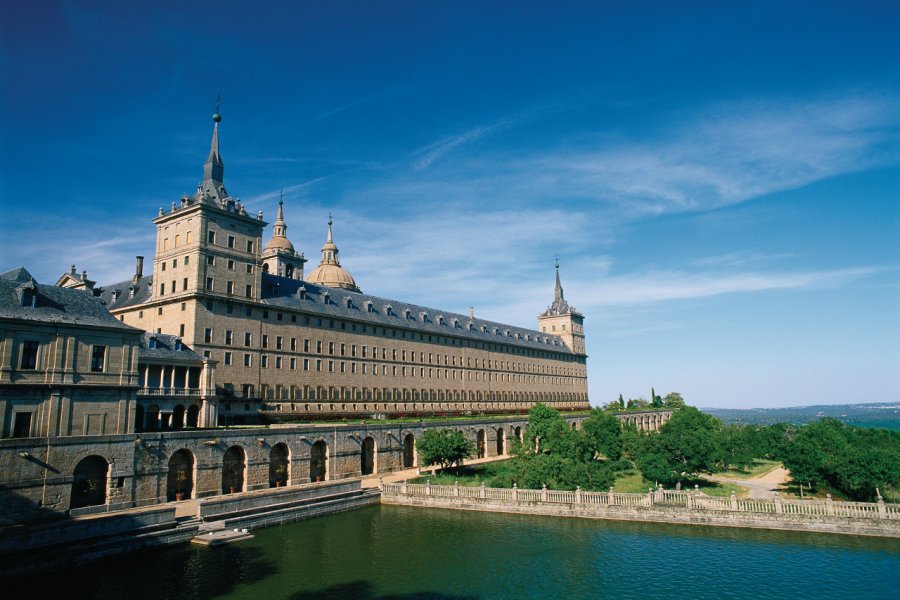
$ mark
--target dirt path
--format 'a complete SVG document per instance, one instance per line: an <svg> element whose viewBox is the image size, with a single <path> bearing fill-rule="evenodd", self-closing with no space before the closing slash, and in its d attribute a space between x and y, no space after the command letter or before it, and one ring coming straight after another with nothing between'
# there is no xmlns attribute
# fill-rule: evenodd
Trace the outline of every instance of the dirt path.
<svg viewBox="0 0 900 600"><path fill-rule="evenodd" d="M790 474L784 467L778 467L762 475L748 479L734 479L717 476L710 476L708 479L719 482L725 482L738 485L747 488L749 492L749 498L756 498L767 499L775 497L775 493L784 484L788 481Z"/></svg>

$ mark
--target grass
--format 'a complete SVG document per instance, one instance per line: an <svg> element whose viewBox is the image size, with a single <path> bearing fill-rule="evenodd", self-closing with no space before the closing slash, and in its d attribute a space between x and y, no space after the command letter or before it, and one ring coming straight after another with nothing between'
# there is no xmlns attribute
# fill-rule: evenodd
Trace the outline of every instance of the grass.
<svg viewBox="0 0 900 600"><path fill-rule="evenodd" d="M753 464L750 468L742 469L728 470L714 473L714 475L734 479L749 479L761 476L766 474L777 468L782 466L780 462L769 460L755 459Z"/></svg>
<svg viewBox="0 0 900 600"><path fill-rule="evenodd" d="M453 470L439 473L433 476L429 474L420 476L409 480L410 483L423 484L429 481L435 485L453 485L458 481L461 486L480 486L482 482L489 483L492 478L505 472L508 468L507 460L481 464L473 466L464 466L460 468L458 474Z"/></svg>
<svg viewBox="0 0 900 600"><path fill-rule="evenodd" d="M698 480L687 480L682 483L682 490L693 489L696 484L700 491L710 496L730 496L733 491L737 497L746 497L748 493L747 489L736 484L714 482L702 479ZM644 479L638 470L632 469L621 473L617 478L614 484L614 491L624 493L646 493L651 488L657 488L655 482Z"/></svg>

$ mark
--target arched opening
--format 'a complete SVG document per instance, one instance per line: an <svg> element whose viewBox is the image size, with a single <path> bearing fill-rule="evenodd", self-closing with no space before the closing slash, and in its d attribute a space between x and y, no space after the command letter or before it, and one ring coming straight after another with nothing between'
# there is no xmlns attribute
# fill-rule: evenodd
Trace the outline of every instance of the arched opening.
<svg viewBox="0 0 900 600"><path fill-rule="evenodd" d="M506 442L504 429L502 427L497 429L496 436L496 454L501 455L505 454L505 442Z"/></svg>
<svg viewBox="0 0 900 600"><path fill-rule="evenodd" d="M180 449L172 455L168 462L167 489L167 501L178 501L193 497L194 463L194 457L193 453L186 449Z"/></svg>
<svg viewBox="0 0 900 600"><path fill-rule="evenodd" d="M518 426L514 428L514 434L517 439L521 442L523 441L522 427Z"/></svg>
<svg viewBox="0 0 900 600"><path fill-rule="evenodd" d="M171 422L171 429L175 430L179 430L183 428L185 410L183 405L180 404L175 406L172 413Z"/></svg>
<svg viewBox="0 0 900 600"><path fill-rule="evenodd" d="M286 278L293 279L294 273L294 266L291 264L287 264L285 268L285 276Z"/></svg>
<svg viewBox="0 0 900 600"><path fill-rule="evenodd" d="M328 473L328 449L327 445L324 441L320 440L312 445L310 459L310 481L326 481Z"/></svg>
<svg viewBox="0 0 900 600"><path fill-rule="evenodd" d="M361 475L370 475L376 472L376 462L375 457L376 453L375 440L370 436L364 439L361 445L361 454L360 458L361 462Z"/></svg>
<svg viewBox="0 0 900 600"><path fill-rule="evenodd" d="M413 434L409 433L404 437L403 444L403 468L411 468L415 466L415 438Z"/></svg>
<svg viewBox="0 0 900 600"><path fill-rule="evenodd" d="M244 487L245 479L244 475L246 467L245 453L242 447L238 446L231 446L225 453L223 459L222 484L222 493L234 493L244 491Z"/></svg>
<svg viewBox="0 0 900 600"><path fill-rule="evenodd" d="M140 432L144 430L145 425L144 423L145 413L144 409L142 405L138 404L135 411L135 432Z"/></svg>
<svg viewBox="0 0 900 600"><path fill-rule="evenodd" d="M265 273L269 273L269 265L266 263L264 263L263 266L263 272Z"/></svg>
<svg viewBox="0 0 900 600"><path fill-rule="evenodd" d="M158 405L154 404L147 408L146 417L146 431L156 431L160 430L160 413Z"/></svg>
<svg viewBox="0 0 900 600"><path fill-rule="evenodd" d="M84 458L75 466L71 491L70 509L106 504L106 498L109 463L101 456L93 455Z"/></svg>
<svg viewBox="0 0 900 600"><path fill-rule="evenodd" d="M187 427L195 428L199 426L199 416L200 410L199 406L195 405L189 405L187 412Z"/></svg>
<svg viewBox="0 0 900 600"><path fill-rule="evenodd" d="M477 458L485 458L486 452L486 435L484 429L479 429L477 435Z"/></svg>
<svg viewBox="0 0 900 600"><path fill-rule="evenodd" d="M273 447L270 453L269 462L269 487L276 487L287 486L290 476L289 469L290 465L289 454L289 449L285 443L276 443Z"/></svg>
<svg viewBox="0 0 900 600"><path fill-rule="evenodd" d="M577 426L577 423L573 421L571 424L571 428L572 430L576 430Z"/></svg>

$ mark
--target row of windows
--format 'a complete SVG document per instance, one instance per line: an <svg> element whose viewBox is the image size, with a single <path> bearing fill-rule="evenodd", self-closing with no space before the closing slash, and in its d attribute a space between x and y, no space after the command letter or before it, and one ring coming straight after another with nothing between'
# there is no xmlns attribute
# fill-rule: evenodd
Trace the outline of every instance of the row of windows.
<svg viewBox="0 0 900 600"><path fill-rule="evenodd" d="M184 245L190 244L192 240L192 232L189 230L185 232ZM174 241L173 248L181 245L181 237L179 233L174 236ZM162 250L166 252L169 248L169 238L163 238Z"/></svg>
<svg viewBox="0 0 900 600"><path fill-rule="evenodd" d="M236 237L232 235L227 235L226 243L227 248L234 249L236 245ZM212 244L216 243L217 232L210 230L207 233L207 243ZM254 242L251 240L246 240L246 253L253 253L254 249Z"/></svg>
<svg viewBox="0 0 900 600"><path fill-rule="evenodd" d="M236 261L233 259L225 259L227 268L232 271L236 270ZM209 266L215 266L218 258L212 255L207 255L206 259ZM254 264L250 263L244 263L246 273L252 274L254 270Z"/></svg>
<svg viewBox="0 0 900 600"><path fill-rule="evenodd" d="M190 255L185 255L183 258L183 265L188 266L190 263ZM173 258L171 267L174 269L178 267L178 258ZM161 271L166 271L167 263L169 261L163 261L160 265Z"/></svg>
<svg viewBox="0 0 900 600"><path fill-rule="evenodd" d="M213 277L206 277L206 291L216 291L215 281ZM232 281L226 281L225 292L230 295L235 294L235 283ZM246 284L244 292L247 298L253 298L253 284Z"/></svg>
<svg viewBox="0 0 900 600"><path fill-rule="evenodd" d="M22 342L19 366L20 370L34 370L38 368L41 344L37 341L33 340L26 340ZM107 346L103 345L93 345L91 348L91 357L90 368L91 372L104 372L106 361Z"/></svg>

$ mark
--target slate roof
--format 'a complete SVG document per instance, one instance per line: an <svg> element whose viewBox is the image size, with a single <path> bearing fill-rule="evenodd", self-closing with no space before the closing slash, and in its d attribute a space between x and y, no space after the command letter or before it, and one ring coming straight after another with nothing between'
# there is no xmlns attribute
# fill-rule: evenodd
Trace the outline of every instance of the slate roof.
<svg viewBox="0 0 900 600"><path fill-rule="evenodd" d="M473 320L468 316L336 288L331 288L269 274L263 274L263 303L276 308L292 309L325 317L349 319L384 327L400 328L433 335L453 336L488 343L498 343L538 350L573 354L558 336L477 318ZM302 298L299 292L302 287L306 291ZM387 306L392 310L388 315ZM368 302L373 310L369 311Z"/></svg>
<svg viewBox="0 0 900 600"><path fill-rule="evenodd" d="M36 282L27 270L21 267L4 273L0 274L0 318L24 320L47 323L58 323L89 326L95 326L132 331L136 333L141 331L121 322L109 313L100 298L94 297L90 292L59 287ZM35 298L35 306L23 306L20 297L20 289L34 290Z"/></svg>
<svg viewBox="0 0 900 600"><path fill-rule="evenodd" d="M131 279L103 287L100 296L109 308L115 308L116 309L139 305L148 302L151 298L152 275L147 275L140 278L136 283L132 283ZM118 299L114 301L113 299L115 290L119 291ZM134 297L131 297L130 291L133 285L135 289Z"/></svg>
<svg viewBox="0 0 900 600"><path fill-rule="evenodd" d="M139 359L158 360L169 362L174 361L186 361L202 363L203 357L183 344L178 336L158 333L144 332L141 338L138 353Z"/></svg>

